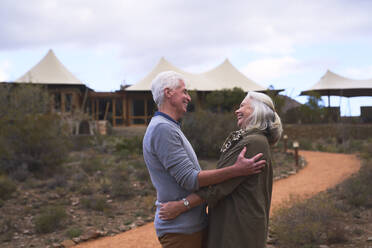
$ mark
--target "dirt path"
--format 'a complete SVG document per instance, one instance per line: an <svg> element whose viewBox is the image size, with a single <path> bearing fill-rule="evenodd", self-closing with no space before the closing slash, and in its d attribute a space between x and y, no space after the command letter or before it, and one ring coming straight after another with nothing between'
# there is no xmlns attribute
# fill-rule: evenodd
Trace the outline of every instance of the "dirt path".
<svg viewBox="0 0 372 248"><path fill-rule="evenodd" d="M360 167L360 162L355 155L351 155L328 153L308 151L300 151L300 155L303 156L308 163L307 166L298 173L285 179L274 182L273 191L272 208L274 209L291 195L300 195L303 197L309 197L319 192L323 191L336 185L341 182L352 174L358 171ZM80 244L73 247L80 248L128 248L160 248L155 232L153 222L143 226L112 237L106 237L96 240Z"/></svg>

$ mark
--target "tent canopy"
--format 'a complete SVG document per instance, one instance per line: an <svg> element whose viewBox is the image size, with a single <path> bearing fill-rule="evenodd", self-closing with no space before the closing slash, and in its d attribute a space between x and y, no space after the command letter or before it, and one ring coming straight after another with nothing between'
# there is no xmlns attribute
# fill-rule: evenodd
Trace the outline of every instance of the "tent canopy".
<svg viewBox="0 0 372 248"><path fill-rule="evenodd" d="M344 77L341 76L328 70L325 74L316 84L306 91L302 91L300 95L309 95L313 92L317 92L321 95L331 96L329 95L338 96L350 97L365 96L372 96L372 80L355 80Z"/></svg>
<svg viewBox="0 0 372 248"><path fill-rule="evenodd" d="M125 89L127 91L151 91L151 83L154 78L161 72L171 70L179 73L183 75L186 81L186 86L189 90L204 91L210 91L226 89L231 89L235 87L241 88L245 91L266 91L267 89L251 80L245 76L240 72L226 59L222 64L211 70L207 72L199 74L192 74L184 71L176 67L163 58L162 57L155 67L145 78L141 80L136 84L132 85Z"/></svg>
<svg viewBox="0 0 372 248"><path fill-rule="evenodd" d="M14 81L16 83L24 83L45 84L52 84L75 85L85 85L81 81L74 76L58 59L52 50L49 50L45 57L37 64L21 77Z"/></svg>

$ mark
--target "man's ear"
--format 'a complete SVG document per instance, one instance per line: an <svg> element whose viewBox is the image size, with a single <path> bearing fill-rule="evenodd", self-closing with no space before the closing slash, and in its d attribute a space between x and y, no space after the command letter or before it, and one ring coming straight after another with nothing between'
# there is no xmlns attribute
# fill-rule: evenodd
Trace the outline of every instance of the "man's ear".
<svg viewBox="0 0 372 248"><path fill-rule="evenodd" d="M165 87L164 92L165 97L169 97L173 94L171 94L171 89L167 88L166 89Z"/></svg>

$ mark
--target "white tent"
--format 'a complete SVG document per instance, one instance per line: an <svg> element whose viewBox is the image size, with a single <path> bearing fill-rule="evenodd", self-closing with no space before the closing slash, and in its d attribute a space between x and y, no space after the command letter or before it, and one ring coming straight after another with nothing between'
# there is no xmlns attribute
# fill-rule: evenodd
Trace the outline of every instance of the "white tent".
<svg viewBox="0 0 372 248"><path fill-rule="evenodd" d="M328 70L321 78L316 84L309 89L301 92L301 95L308 95L312 92L316 92L322 95L331 96L329 95L349 97L364 96L372 96L372 80L356 80L343 77L339 75Z"/></svg>
<svg viewBox="0 0 372 248"><path fill-rule="evenodd" d="M231 89L235 87L239 87L246 91L263 91L267 90L267 89L257 84L245 76L241 73L226 59L222 64L211 70L207 72L199 74L192 74L184 71L176 67L163 58L162 57L155 67L145 78L141 80L136 84L132 85L125 89L127 91L151 91L151 81L161 72L171 70L179 73L183 75L186 81L186 86L189 90L204 91L210 91L226 89Z"/></svg>
<svg viewBox="0 0 372 248"><path fill-rule="evenodd" d="M222 64L211 70L205 73L201 74L205 79L206 77L209 81L214 83L210 90L222 90L222 89L238 87L242 89L246 92L251 91L263 91L267 90L267 89L248 78L239 71L232 65L227 58Z"/></svg>
<svg viewBox="0 0 372 248"><path fill-rule="evenodd" d="M58 59L52 50L49 50L45 57L37 64L21 77L14 81L16 83L24 83L45 84L51 84L74 85L85 85L81 81L74 76Z"/></svg>

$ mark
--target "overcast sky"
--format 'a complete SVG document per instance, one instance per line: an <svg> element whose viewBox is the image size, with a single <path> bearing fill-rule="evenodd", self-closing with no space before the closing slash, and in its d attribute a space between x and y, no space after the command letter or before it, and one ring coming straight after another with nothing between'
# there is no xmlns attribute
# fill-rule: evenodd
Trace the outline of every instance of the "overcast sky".
<svg viewBox="0 0 372 248"><path fill-rule="evenodd" d="M205 72L221 64L226 57L236 67L249 78L265 87L272 85L277 89L285 89L284 94L292 97L301 102L306 102L306 97L299 97L300 92L311 87L329 70L346 77L357 79L372 79L372 1L366 0L338 1L334 0L292 1L273 0L247 1L190 0L186 1L166 0L146 1L110 0L0 0L0 81L11 81L20 77L39 61L51 48L66 67L78 78L96 91L111 91L119 89L122 83L133 84L147 75L162 57L181 69L193 73ZM341 99L333 96L331 104L337 106L342 104L342 113L348 115L359 115L359 105L372 105L372 98Z"/></svg>

